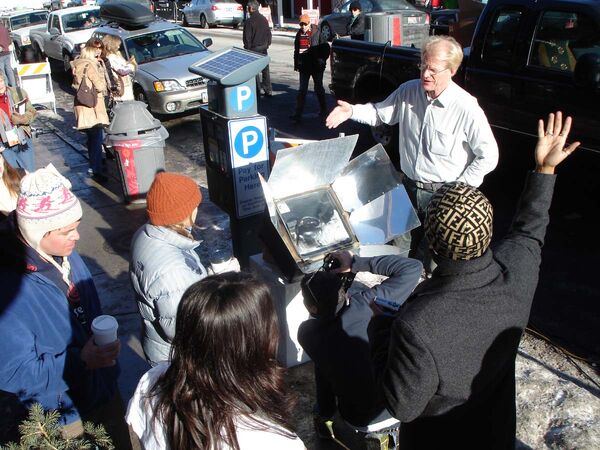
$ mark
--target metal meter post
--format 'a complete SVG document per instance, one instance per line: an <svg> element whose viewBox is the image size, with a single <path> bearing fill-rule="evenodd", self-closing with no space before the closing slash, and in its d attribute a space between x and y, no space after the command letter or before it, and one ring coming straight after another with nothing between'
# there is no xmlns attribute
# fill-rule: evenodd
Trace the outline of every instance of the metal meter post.
<svg viewBox="0 0 600 450"><path fill-rule="evenodd" d="M229 214L234 254L244 268L248 266L250 256L260 252L261 247L258 235L265 206L264 198L258 175L268 178L270 170L269 161L267 118L257 113L257 95L255 77L271 61L268 56L234 47L230 47L201 60L189 67L191 72L208 78L208 105L200 108L209 194L212 201Z"/></svg>

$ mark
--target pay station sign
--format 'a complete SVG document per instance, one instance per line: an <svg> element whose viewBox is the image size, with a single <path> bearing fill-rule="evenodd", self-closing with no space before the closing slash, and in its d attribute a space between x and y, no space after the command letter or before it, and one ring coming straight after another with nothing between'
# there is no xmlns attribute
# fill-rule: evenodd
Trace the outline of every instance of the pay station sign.
<svg viewBox="0 0 600 450"><path fill-rule="evenodd" d="M265 205L261 185L258 177L259 173L267 180L269 172L268 138L266 118L260 116L243 119L233 119L228 122L232 169L234 181L236 210L237 217L242 218L263 212Z"/></svg>

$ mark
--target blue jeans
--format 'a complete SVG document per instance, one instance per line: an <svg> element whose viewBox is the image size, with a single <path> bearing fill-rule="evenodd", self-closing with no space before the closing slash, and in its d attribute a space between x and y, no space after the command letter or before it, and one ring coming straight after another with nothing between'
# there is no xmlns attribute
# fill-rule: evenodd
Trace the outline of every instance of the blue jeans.
<svg viewBox="0 0 600 450"><path fill-rule="evenodd" d="M94 174L102 174L102 161L103 157L102 153L103 131L102 127L92 127L94 128L86 129L85 131L87 135L87 144L89 159L89 164L91 169Z"/></svg>
<svg viewBox="0 0 600 450"><path fill-rule="evenodd" d="M0 72L4 73L7 81L8 86L12 87L16 87L16 82L14 72L11 63L10 54L6 55L0 57Z"/></svg>
<svg viewBox="0 0 600 450"><path fill-rule="evenodd" d="M33 146L31 138L26 138L24 144L19 144L5 149L2 153L2 155L13 168L22 168L28 172L32 172L35 170Z"/></svg>
<svg viewBox="0 0 600 450"><path fill-rule="evenodd" d="M405 182L404 186L421 222L422 225L394 239L394 244L403 251L409 251L409 256L422 261L425 270L429 273L433 272L436 266L437 266L433 260L428 241L424 234L424 224L427 208L433 196L434 192L417 188L413 183Z"/></svg>

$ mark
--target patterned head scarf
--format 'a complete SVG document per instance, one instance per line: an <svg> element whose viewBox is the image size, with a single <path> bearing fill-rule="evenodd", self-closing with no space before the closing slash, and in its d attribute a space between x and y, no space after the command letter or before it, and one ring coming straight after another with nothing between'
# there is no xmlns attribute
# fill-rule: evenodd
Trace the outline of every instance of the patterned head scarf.
<svg viewBox="0 0 600 450"><path fill-rule="evenodd" d="M493 209L488 199L478 190L462 182L445 183L433 196L428 206L425 222L425 233L432 249L441 256L454 260L468 260L479 257L486 251L491 241L492 231Z"/></svg>

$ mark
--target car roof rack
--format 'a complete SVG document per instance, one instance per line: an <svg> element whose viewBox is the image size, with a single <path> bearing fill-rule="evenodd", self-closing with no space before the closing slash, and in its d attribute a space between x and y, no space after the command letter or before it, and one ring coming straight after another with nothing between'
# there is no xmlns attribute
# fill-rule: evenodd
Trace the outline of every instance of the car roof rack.
<svg viewBox="0 0 600 450"><path fill-rule="evenodd" d="M109 0L102 5L100 9L100 18L108 22L114 22L124 28L141 28L155 21L156 17L150 9L141 4L124 1L122 2L118 2Z"/></svg>

